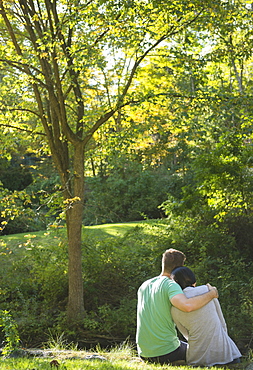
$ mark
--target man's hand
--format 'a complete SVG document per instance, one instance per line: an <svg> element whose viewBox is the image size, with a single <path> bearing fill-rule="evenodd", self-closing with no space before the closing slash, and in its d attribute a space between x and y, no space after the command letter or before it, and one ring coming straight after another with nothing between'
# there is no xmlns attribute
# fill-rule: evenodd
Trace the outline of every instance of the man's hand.
<svg viewBox="0 0 253 370"><path fill-rule="evenodd" d="M212 298L218 298L219 297L217 288L213 286L212 286L208 283L206 284L209 290L209 291L213 291L214 293L214 297Z"/></svg>
<svg viewBox="0 0 253 370"><path fill-rule="evenodd" d="M207 284L208 290L209 291L200 295L189 298L186 298L185 294L177 294L170 299L172 305L184 312L189 312L194 311L202 307L208 303L214 298L218 298L218 293L217 289L209 284Z"/></svg>

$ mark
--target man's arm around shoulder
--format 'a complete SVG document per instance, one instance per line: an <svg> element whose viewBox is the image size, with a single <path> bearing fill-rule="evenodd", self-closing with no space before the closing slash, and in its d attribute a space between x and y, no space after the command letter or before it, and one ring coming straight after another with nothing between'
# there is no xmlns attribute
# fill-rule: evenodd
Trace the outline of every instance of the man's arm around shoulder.
<svg viewBox="0 0 253 370"><path fill-rule="evenodd" d="M208 303L214 298L218 298L218 292L216 288L217 287L213 287L209 284L207 284L209 291L206 293L190 298L185 298L187 297L183 294L178 294L171 298L170 302L171 301L172 305L181 310L181 311L188 312L194 311L204 306Z"/></svg>

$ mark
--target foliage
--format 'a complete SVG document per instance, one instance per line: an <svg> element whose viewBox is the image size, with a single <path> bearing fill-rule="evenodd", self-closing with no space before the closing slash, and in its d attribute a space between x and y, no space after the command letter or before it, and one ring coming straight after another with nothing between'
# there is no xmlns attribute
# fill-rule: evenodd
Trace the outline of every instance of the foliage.
<svg viewBox="0 0 253 370"><path fill-rule="evenodd" d="M192 175L191 182L187 183L183 189L183 195L182 199L188 209L200 210L206 203L206 207L213 211L213 215L218 219L234 215L235 219L240 215L251 215L252 193L253 182L252 184L251 168L252 146L245 141L246 134L237 132L227 132L220 135L219 142L213 145L213 149L211 153L204 150L197 158L193 160L189 166L189 171ZM194 185L194 191L191 186Z"/></svg>
<svg viewBox="0 0 253 370"><path fill-rule="evenodd" d="M161 217L162 213L158 207L167 197L167 195L171 180L165 167L143 169L141 164L130 160L126 158L122 158L119 160L114 160L114 164L113 169L109 170L107 175L98 175L95 177L86 179L86 185L87 193L83 219L85 224L98 224L112 222L123 222L140 220L145 218L149 219Z"/></svg>
<svg viewBox="0 0 253 370"><path fill-rule="evenodd" d="M2 296L3 302L2 307L6 308L11 307L16 319L18 325L21 338L23 338L24 332L26 338L37 336L37 341L41 341L44 335L45 327L51 326L56 316L66 303L67 295L67 256L66 247L59 242L55 242L48 246L41 245L36 243L33 235L28 235L27 241L22 244L20 243L12 248L9 248L3 243L1 247L1 263L4 269L1 273L1 280L3 281Z"/></svg>
<svg viewBox="0 0 253 370"><path fill-rule="evenodd" d="M0 198L1 202L0 209L0 234L8 234L31 231L37 231L45 227L45 220L37 214L33 206L33 196L28 194L24 189L20 191L16 190L11 191L3 187L0 182Z"/></svg>
<svg viewBox="0 0 253 370"><path fill-rule="evenodd" d="M2 170L4 176L9 167L13 173L10 185L8 182L4 184L0 185L0 200L1 198L0 217L2 226L1 235L14 234L24 232L32 232L45 229L53 223L60 224L63 218L62 215L66 209L66 205L64 205L62 194L59 183L59 177L55 171L50 157L46 156L37 157L26 153L23 158L19 157L16 153L15 160L17 163L22 162L21 164L25 170L20 171L20 167L11 166L7 160L3 160L1 163L6 163L6 168ZM15 185L18 189L20 183L16 177L22 181L23 171L28 171L28 173L33 175L33 181L25 184L25 188L22 190L15 189Z"/></svg>
<svg viewBox="0 0 253 370"><path fill-rule="evenodd" d="M154 52L175 59L176 64L188 64L186 72L179 68L180 75L175 85L179 93L187 91L187 77L193 72L189 66L191 59L184 50L178 59L177 48L185 49L185 44L193 43L199 53L203 40L217 29L224 36L223 23L240 14L238 9L243 10L243 16L248 16L247 9L236 1L232 5L224 2L206 0L205 2L197 0L190 2L184 0L173 2L155 1L113 1L69 2L58 0L53 2L46 0L24 2L23 0L13 2L0 1L1 27L2 31L0 52L1 74L1 136L7 144L11 141L6 135L16 136L14 130L20 130L37 142L39 135L44 146L46 140L60 178L64 200L69 206L65 208L69 253L69 285L68 316L70 321L78 315L84 315L81 262L81 230L84 200L84 153L92 160L94 144L92 140L93 136L99 141L100 129L107 125L114 131L120 131L120 116L126 114L129 106L150 100L156 103L159 95L172 93L174 83L167 86L166 78L159 78L163 84L156 83L156 92L141 88L145 83L139 84L138 75ZM179 114L173 112L168 119L161 119L154 127L154 135L161 132L164 127L169 131L168 120L182 121L184 126L188 126L185 111L180 110ZM193 73L196 81L190 76L192 94L207 80L199 73ZM128 127L136 129L139 120L127 119L125 123ZM142 133L148 131L155 120L150 119L147 125L141 126ZM175 104L174 97L167 104L176 107L180 106L180 102ZM231 32L239 25L233 23L228 27ZM127 217L136 217L136 208ZM245 24L244 17L240 17L240 27ZM143 188L143 182L140 182L138 192ZM186 132L185 128L179 131L182 136ZM131 196L135 200L138 195L133 192ZM246 46L250 51L250 41ZM190 52L195 48L191 45Z"/></svg>
<svg viewBox="0 0 253 370"><path fill-rule="evenodd" d="M19 347L20 340L17 328L17 324L16 323L9 312L5 310L0 310L0 327L2 327L4 332L5 340L5 344L3 349L2 352L3 355L7 355Z"/></svg>
<svg viewBox="0 0 253 370"><path fill-rule="evenodd" d="M25 245L8 250L6 246L1 247L1 263L5 272L1 277L1 285L4 309L12 308L13 316L16 318L21 339L24 345L37 345L48 340L48 335L57 338L57 333L64 333L64 342L77 343L80 348L88 348L98 342L103 347L128 339L134 343L136 319L136 295L139 285L145 280L160 273L161 263L161 256L165 249L172 247L183 250L187 257L186 265L193 269L196 274L198 284L210 283L217 286L221 304L227 323L229 332L244 354L249 350L252 324L252 309L253 305L252 288L252 260L243 248L239 252L237 246L240 241L239 236L234 234L224 224L219 226L205 224L201 219L178 216L169 220L142 222L135 224L129 224L129 230L120 235L120 227L117 228L118 234L111 235L111 228L115 225L101 225L102 234L98 230L99 226L84 228L86 243L83 247L83 256L82 261L84 274L85 308L86 314L84 319L78 322L74 330L66 322L65 302L67 298L67 249L57 238L52 238L52 242L44 240L43 244L31 237ZM104 234L108 226L108 235Z"/></svg>
<svg viewBox="0 0 253 370"><path fill-rule="evenodd" d="M33 181L32 176L30 172L27 168L24 168L19 165L16 165L6 164L7 161L2 159L0 162L0 181L2 182L3 186L9 190L22 190L26 188Z"/></svg>

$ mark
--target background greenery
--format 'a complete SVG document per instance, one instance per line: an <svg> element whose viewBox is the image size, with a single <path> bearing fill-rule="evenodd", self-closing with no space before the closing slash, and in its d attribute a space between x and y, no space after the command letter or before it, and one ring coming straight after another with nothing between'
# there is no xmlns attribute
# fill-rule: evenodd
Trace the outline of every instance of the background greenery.
<svg viewBox="0 0 253 370"><path fill-rule="evenodd" d="M77 343L82 348L93 346L97 343L106 346L121 342L128 338L134 343L136 323L136 293L139 286L144 280L160 273L161 255L165 249L172 247L183 250L187 257L186 265L195 270L198 285L208 282L218 287L222 307L227 323L230 335L236 342L245 355L251 346L253 318L252 313L252 261L247 250L237 251L235 238L226 228L225 224L220 226L206 225L199 220L179 216L167 220L147 221L145 222L84 227L85 241L83 252L84 287L86 299L85 304L86 314L85 319L74 328L69 328L65 319L65 311L67 296L67 249L64 239L64 230L60 228L47 232L14 235L2 238L1 247L1 307L11 312L18 325L18 329L23 346L39 346L48 339L49 333L59 335L63 332L67 341Z"/></svg>

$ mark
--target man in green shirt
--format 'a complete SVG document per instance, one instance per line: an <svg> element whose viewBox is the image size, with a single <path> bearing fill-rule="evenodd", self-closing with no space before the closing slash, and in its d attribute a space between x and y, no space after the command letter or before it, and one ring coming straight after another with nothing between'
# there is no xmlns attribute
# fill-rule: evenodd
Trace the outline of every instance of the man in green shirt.
<svg viewBox="0 0 253 370"><path fill-rule="evenodd" d="M170 279L170 274L175 267L183 266L185 259L185 255L180 251L173 249L169 249L164 252L162 260L162 274L146 281L140 286L138 292L137 321L136 343L137 342L138 355L146 361L163 364L186 359L186 355L187 343L183 342L178 339L176 329L171 314L171 307L172 305L185 312L190 312L198 309L204 306L214 298L218 298L218 293L216 288L207 284L209 289L208 293L191 298L186 298L181 288L177 283Z"/></svg>

